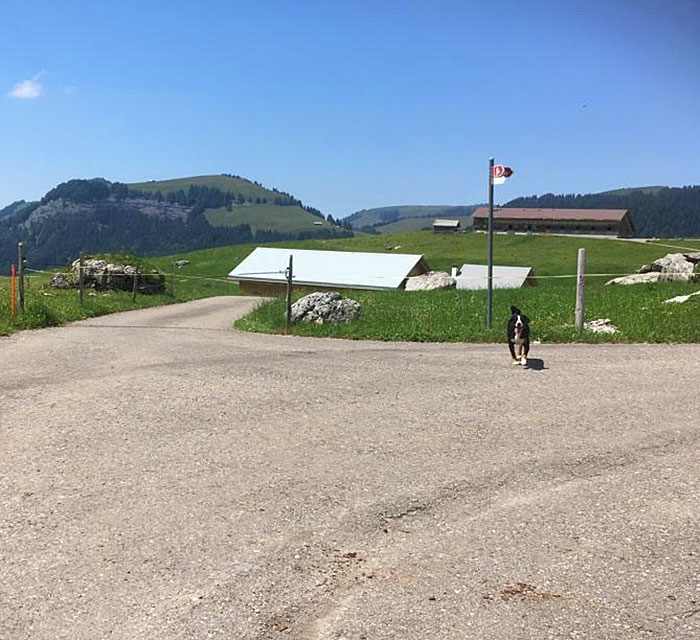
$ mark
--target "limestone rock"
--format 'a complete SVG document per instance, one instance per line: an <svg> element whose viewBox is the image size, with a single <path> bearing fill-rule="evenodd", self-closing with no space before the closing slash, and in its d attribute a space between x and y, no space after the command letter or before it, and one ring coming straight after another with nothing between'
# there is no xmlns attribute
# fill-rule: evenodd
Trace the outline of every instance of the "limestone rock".
<svg viewBox="0 0 700 640"><path fill-rule="evenodd" d="M605 318L603 319L599 319L584 323L584 328L589 331L595 333L614 334L620 332L611 322L610 318Z"/></svg>
<svg viewBox="0 0 700 640"><path fill-rule="evenodd" d="M323 322L346 322L358 317L361 311L361 306L357 301L349 299L342 299L341 293L333 292L314 292L300 299L292 305L291 316L293 321L325 323Z"/></svg>
<svg viewBox="0 0 700 640"><path fill-rule="evenodd" d="M646 273L641 273L625 276L615 278L605 283L607 285L629 285L642 283L657 282L661 279L661 272L648 272Z"/></svg>
<svg viewBox="0 0 700 640"><path fill-rule="evenodd" d="M637 273L659 272L666 273L670 272L677 273L692 273L694 268L694 262L687 259L686 254L680 253L671 253L655 261L648 265L644 265L637 270Z"/></svg>
<svg viewBox="0 0 700 640"><path fill-rule="evenodd" d="M684 303L688 301L692 297L700 295L700 291L698 291L693 293L685 295L679 295L674 297L670 299L664 300L664 303Z"/></svg>
<svg viewBox="0 0 700 640"><path fill-rule="evenodd" d="M406 282L405 291L423 291L455 287L457 281L446 272L438 271L432 271L426 274L408 278Z"/></svg>
<svg viewBox="0 0 700 640"><path fill-rule="evenodd" d="M165 277L158 273L140 273L138 268L132 265L113 264L101 259L84 259L83 264L83 286L98 289L107 289L132 291L134 283L134 276L138 274L138 291L143 294L162 293L165 289ZM80 277L79 272L80 260L75 260L72 264L74 286L78 286Z"/></svg>
<svg viewBox="0 0 700 640"><path fill-rule="evenodd" d="M73 287L73 283L66 274L62 273L58 273L53 275L49 283L51 287L61 289L68 289Z"/></svg>
<svg viewBox="0 0 700 640"><path fill-rule="evenodd" d="M186 266L190 264L190 261L188 260L177 260L179 261L175 261L174 264L175 266L180 267Z"/></svg>

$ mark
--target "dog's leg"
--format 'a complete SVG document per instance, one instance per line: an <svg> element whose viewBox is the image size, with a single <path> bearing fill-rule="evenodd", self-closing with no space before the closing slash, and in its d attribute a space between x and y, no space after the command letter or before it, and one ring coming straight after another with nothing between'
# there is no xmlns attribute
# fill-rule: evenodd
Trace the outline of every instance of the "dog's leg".
<svg viewBox="0 0 700 640"><path fill-rule="evenodd" d="M524 366L528 365L527 364L527 356L529 352L528 346L527 343L523 343L521 350L522 357L521 358L521 364Z"/></svg>
<svg viewBox="0 0 700 640"><path fill-rule="evenodd" d="M509 340L508 346L512 357L513 363L514 365L519 364L519 359L516 355L515 349L514 348L514 344Z"/></svg>

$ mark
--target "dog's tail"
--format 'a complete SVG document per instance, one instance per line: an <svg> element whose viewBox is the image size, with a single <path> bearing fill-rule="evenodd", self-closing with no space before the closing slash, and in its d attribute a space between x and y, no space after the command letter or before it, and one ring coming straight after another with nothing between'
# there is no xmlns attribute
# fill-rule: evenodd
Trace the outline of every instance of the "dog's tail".
<svg viewBox="0 0 700 640"><path fill-rule="evenodd" d="M512 316L513 315L521 315L521 311L516 307L512 305L511 306L510 308Z"/></svg>

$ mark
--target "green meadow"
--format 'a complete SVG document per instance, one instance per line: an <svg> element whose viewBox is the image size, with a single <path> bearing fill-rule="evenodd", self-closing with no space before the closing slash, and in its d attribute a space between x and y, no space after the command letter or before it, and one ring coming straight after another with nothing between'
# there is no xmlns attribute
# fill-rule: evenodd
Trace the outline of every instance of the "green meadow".
<svg viewBox="0 0 700 640"><path fill-rule="evenodd" d="M538 287L494 291L494 328L488 331L484 321L486 298L484 291L382 292L343 292L362 302L364 311L360 319L346 325L294 325L294 334L359 339L430 341L500 341L511 304L515 304L533 319L533 338L549 342L583 341L634 342L700 342L700 295L683 304L664 304L663 300L700 289L698 284L664 283L626 287L603 287L609 276L587 277L586 319L608 317L621 331L617 335L597 335L574 330L575 277L547 278L542 276L574 276L579 246L587 249L587 274L620 274L633 272L639 266L676 250L666 245L700 250L700 239L660 240L658 244L571 237L496 235L494 245L495 264L531 266L540 278ZM234 245L176 255L148 258L143 265L173 275L174 295L137 296L135 303L128 292L87 291L83 305L79 304L77 290L59 291L47 286L50 274L29 274L25 313L10 317L9 278L0 278L0 335L24 329L58 325L75 320L114 312L213 296L241 294L237 286L226 281L226 275L254 249L254 245ZM432 269L447 270L454 264L486 262L486 235L477 233L439 234L416 232L361 236L345 239L296 241L272 244L279 247L423 254ZM235 324L244 331L285 332L283 301L272 300ZM173 262L186 258L191 264L177 269Z"/></svg>

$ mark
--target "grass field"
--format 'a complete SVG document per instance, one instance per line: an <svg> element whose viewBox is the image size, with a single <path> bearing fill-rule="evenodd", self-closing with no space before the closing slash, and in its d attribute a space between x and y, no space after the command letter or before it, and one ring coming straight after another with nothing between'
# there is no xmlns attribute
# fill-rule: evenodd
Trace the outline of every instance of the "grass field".
<svg viewBox="0 0 700 640"><path fill-rule="evenodd" d="M211 225L216 227L246 224L250 225L252 231L271 229L281 232L287 233L303 231L311 231L331 227L330 223L326 222L297 206L276 206L272 204L249 204L240 206L234 206L230 212L226 208L210 209L206 210L205 216ZM319 225L313 224L315 222L323 222Z"/></svg>
<svg viewBox="0 0 700 640"><path fill-rule="evenodd" d="M556 282L535 288L494 291L494 326L490 331L485 324L486 291L380 292L356 291L344 292L344 296L358 300L363 306L363 315L357 320L347 324L294 324L292 332L297 335L359 339L441 342L503 342L511 303L517 306L532 319L532 340L550 342L700 342L700 295L683 304L664 304L663 300L676 295L690 293L700 289L698 284L665 283L632 287L606 287L590 285L587 292L586 315L588 319L610 318L621 332L613 335L596 334L577 331L573 325L575 298L573 282ZM285 333L285 302L280 299L264 305L236 323L236 327L243 330L272 333Z"/></svg>
<svg viewBox="0 0 700 640"><path fill-rule="evenodd" d="M392 292L352 292L365 308L363 318L349 325L335 327L328 325L294 326L295 334L390 340L485 341L502 339L503 327L510 303L518 304L532 317L534 338L547 341L589 340L598 341L700 342L700 295L681 305L663 305L663 299L698 290L700 286L675 283L626 287L603 287L607 277L587 279L587 318L609 317L622 330L618 336L579 336L572 327L574 306L574 278L542 279L535 289L495 290L495 328L491 333L484 327L485 292L444 291L420 293ZM218 295L237 295L240 289L225 280L227 274L254 249L254 245L237 245L148 259L148 263L168 273L175 272L175 296L138 296L134 304L129 293L87 294L82 308L75 290L61 291L46 287L49 275L31 275L29 281L25 316L10 317L9 278L0 278L0 334L31 328L54 325L106 313ZM587 248L587 273L630 273L640 266L673 251L669 247L606 239L533 236L496 235L494 246L495 264L532 266L537 276L575 274L578 247ZM448 270L452 264L485 263L486 238L484 234L436 234L428 232L363 236L348 239L314 240L277 243L273 246L319 249L411 253L423 253L432 269ZM240 329L274 332L285 330L279 302L272 302L239 322ZM678 239L661 243L700 249L700 239ZM192 264L176 269L172 263L183 258Z"/></svg>

